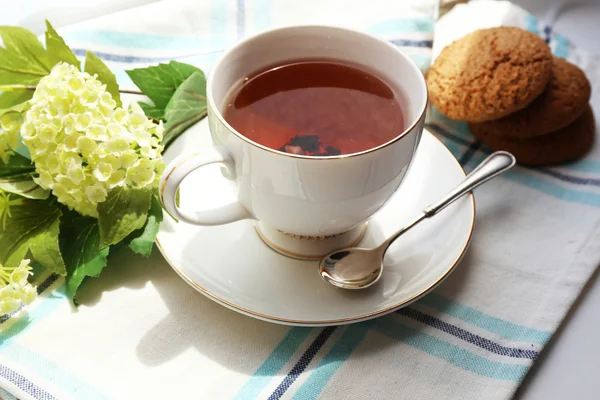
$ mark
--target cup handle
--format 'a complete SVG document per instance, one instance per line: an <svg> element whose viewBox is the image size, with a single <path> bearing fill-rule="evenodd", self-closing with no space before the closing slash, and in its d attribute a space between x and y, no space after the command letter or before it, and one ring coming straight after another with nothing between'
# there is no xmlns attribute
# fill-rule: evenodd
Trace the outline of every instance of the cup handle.
<svg viewBox="0 0 600 400"><path fill-rule="evenodd" d="M160 179L159 186L159 198L164 208L174 217L185 222L196 225L209 226L221 225L245 219L254 218L252 214L238 201L213 209L196 212L184 211L177 206L176 199L177 191L183 180L193 171L204 166L217 163L224 164L230 169L234 171L234 162L229 158L224 156L216 151L197 153L181 155L177 157L167 166Z"/></svg>

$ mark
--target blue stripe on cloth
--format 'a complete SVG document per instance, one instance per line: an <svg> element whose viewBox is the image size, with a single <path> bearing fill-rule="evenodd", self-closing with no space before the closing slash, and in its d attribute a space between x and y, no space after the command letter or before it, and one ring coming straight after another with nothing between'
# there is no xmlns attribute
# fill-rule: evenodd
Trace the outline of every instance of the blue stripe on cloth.
<svg viewBox="0 0 600 400"><path fill-rule="evenodd" d="M464 155L463 148L466 145L468 149L473 143L473 142L442 128L440 126L432 124L428 124L428 129L437 136L440 137L443 143L458 160Z"/></svg>
<svg viewBox="0 0 600 400"><path fill-rule="evenodd" d="M528 369L527 365L509 364L492 361L480 356L474 354L466 350L434 337L399 322L391 318L381 318L377 320L376 330L388 336L440 359L444 360L450 364L467 371L483 376L495 379L518 382L522 380Z"/></svg>
<svg viewBox="0 0 600 400"><path fill-rule="evenodd" d="M138 63L152 63L167 62L173 60L175 57L171 56L155 57L128 56L97 51L94 50L93 53L102 60L127 64ZM193 54L178 56L177 59L186 59L204 56L210 56L214 54L218 54L222 52L222 50L215 50L200 54ZM72 49L76 56L84 57L87 50L79 48ZM186 60L190 63L190 60Z"/></svg>
<svg viewBox="0 0 600 400"><path fill-rule="evenodd" d="M422 40L402 39L393 39L389 40L392 44L403 47L415 47L432 48L433 44L433 40Z"/></svg>
<svg viewBox="0 0 600 400"><path fill-rule="evenodd" d="M109 398L74 375L66 371L54 362L44 358L43 356L24 347L17 343L11 343L11 345L2 349L2 356L10 358L20 365L22 365L24 370L31 371L47 380L65 392L72 394L72 398L91 400L105 400Z"/></svg>
<svg viewBox="0 0 600 400"><path fill-rule="evenodd" d="M207 73L212 65L221 54L223 50L216 50L199 54L192 54L175 57L155 57L127 56L91 50L94 54L104 61L126 64L151 64L166 63L172 60L176 60L197 66L202 69ZM425 55L409 54L409 56L417 65L422 70L426 69L430 66L431 55ZM127 76L123 70L113 69L113 73L117 76L119 84L128 83L132 82ZM78 57L84 57L87 50L80 48L76 48L72 50Z"/></svg>
<svg viewBox="0 0 600 400"><path fill-rule="evenodd" d="M25 393L37 400L55 400L55 397L50 394L50 393L39 387L20 374L16 372L4 365L0 364L0 377L8 381ZM11 399L10 397L6 397L7 400ZM13 395L12 399L17 399ZM0 394L2 394L1 390Z"/></svg>
<svg viewBox="0 0 600 400"><path fill-rule="evenodd" d="M424 55L408 54L411 59L416 63L418 67L421 71L425 71L429 69L431 63L431 59L432 59L431 55Z"/></svg>
<svg viewBox="0 0 600 400"><path fill-rule="evenodd" d="M137 49L144 50L181 50L192 49L205 51L216 48L222 48L232 43L232 41L223 35L218 35L205 37L195 36L158 35L154 34L130 32L124 32L101 30L83 30L72 32L66 32L62 35L66 41L81 42L112 47Z"/></svg>
<svg viewBox="0 0 600 400"><path fill-rule="evenodd" d="M422 17L422 18L415 17L413 18L401 18L382 21L367 27L366 31L373 34L380 35L385 35L398 32L424 32L426 33L433 32L434 28L434 20L431 18Z"/></svg>
<svg viewBox="0 0 600 400"><path fill-rule="evenodd" d="M600 206L600 195L593 193L567 188L540 178L530 173L527 169L524 168L517 171L510 171L502 176L503 179L507 179L562 200L596 207ZM564 172L557 173L555 170L542 169L538 169L538 172L543 172L546 176L574 184L584 185L595 185L594 180L590 180L574 176L571 176ZM579 161L564 165L560 167L561 169L582 172L587 172L600 173L600 162L593 160L579 160ZM473 139L472 135L469 133L467 137L459 136L464 133L454 133L434 125L428 125L434 128L434 132L463 145L469 145ZM483 160L483 156L478 156L473 158L477 161Z"/></svg>
<svg viewBox="0 0 600 400"><path fill-rule="evenodd" d="M528 14L525 18L525 28L529 31L536 34L540 35L539 24L539 20L534 16L530 14Z"/></svg>
<svg viewBox="0 0 600 400"><path fill-rule="evenodd" d="M523 349L503 346L497 343L439 319L409 307L407 307L397 311L398 314L430 326L493 353L514 358L522 358L534 360L538 357L538 352L530 349Z"/></svg>
<svg viewBox="0 0 600 400"><path fill-rule="evenodd" d="M543 33L544 31L544 39L548 45L550 43L552 35L552 26L548 25L547 24L544 28Z"/></svg>
<svg viewBox="0 0 600 400"><path fill-rule="evenodd" d="M525 20L527 30L541 36L550 44L552 51L554 55L563 58L567 58L569 55L569 43L567 39L563 36L557 33L553 34L551 26L544 26L544 36L540 31L539 26L540 24L538 19L532 15L528 14Z"/></svg>
<svg viewBox="0 0 600 400"><path fill-rule="evenodd" d="M52 274L37 287L37 294L41 294L47 290L60 276L57 274Z"/></svg>
<svg viewBox="0 0 600 400"><path fill-rule="evenodd" d="M290 329L286 335L257 370L250 379L237 394L234 399L241 400L258 398L259 395L269 383L272 379L290 359L306 339L309 334L313 330L310 328L305 328L295 327Z"/></svg>
<svg viewBox="0 0 600 400"><path fill-rule="evenodd" d="M581 177L568 175L558 171L545 168L537 168L534 170L542 174L547 175L565 182L581 185L588 186L595 186L600 187L600 179L588 178Z"/></svg>
<svg viewBox="0 0 600 400"><path fill-rule="evenodd" d="M131 87L136 87L136 86L131 79L127 74L125 70L114 70L113 72L119 85L122 87L128 86Z"/></svg>
<svg viewBox="0 0 600 400"><path fill-rule="evenodd" d="M428 116L430 121L427 124L436 126L440 128L451 132L459 136L471 138L473 137L468 126L468 122L452 120L447 117L434 107L430 107L430 111Z"/></svg>
<svg viewBox="0 0 600 400"><path fill-rule="evenodd" d="M559 34L555 34L553 38L554 45L553 48L553 52L555 56L563 58L567 58L569 55L569 43L567 39L563 36Z"/></svg>
<svg viewBox="0 0 600 400"><path fill-rule="evenodd" d="M253 30L254 32L265 29L271 26L271 16L270 11L272 8L270 0L254 0L252 9L254 10L253 15Z"/></svg>
<svg viewBox="0 0 600 400"><path fill-rule="evenodd" d="M541 344L545 344L549 339L552 333L547 331L530 328L503 320L499 318L491 316L471 307L449 299L435 293L431 293L418 301L419 304L432 308L441 312L469 323L480 328L493 333L508 340Z"/></svg>
<svg viewBox="0 0 600 400"><path fill-rule="evenodd" d="M245 35L245 0L237 0L236 26L237 28L237 38L240 39L244 37Z"/></svg>
<svg viewBox="0 0 600 400"><path fill-rule="evenodd" d="M462 156L458 160L460 165L464 168L469 162L477 152L480 149L481 145L478 141L474 141L467 149Z"/></svg>
<svg viewBox="0 0 600 400"><path fill-rule="evenodd" d="M592 160L587 160L583 159L578 161L567 164L561 166L561 169L565 169L579 172L600 174L600 161Z"/></svg>
<svg viewBox="0 0 600 400"><path fill-rule="evenodd" d="M555 169L543 168L524 168L520 173L528 173L527 170L534 171L555 179L573 184L584 186L595 186L600 187L600 179L588 178L571 175ZM433 124L427 126L436 134L462 145L472 147L476 147L478 151L482 147L475 141L466 139L440 127L440 126ZM564 165L558 168L582 172L593 172L600 173L600 162L594 161L581 160L573 163ZM461 165L466 164L462 158L460 161ZM450 148L449 142L443 142ZM482 157L477 157L477 160L482 160ZM472 153L469 158L476 154ZM487 151L488 154L492 151ZM533 175L530 176L535 179ZM456 155L456 152L452 153ZM463 158L467 155L465 154Z"/></svg>
<svg viewBox="0 0 600 400"><path fill-rule="evenodd" d="M13 336L43 319L54 312L58 307L68 301L65 294L65 286L64 284L58 289L57 289L45 299L40 299L40 304L31 310L21 318L17 319L12 325L0 331L0 352L10 343Z"/></svg>
<svg viewBox="0 0 600 400"><path fill-rule="evenodd" d="M52 274L46 278L42 283L38 285L37 290L38 295L42 294L42 293L58 279L59 275L56 274ZM22 305L18 310L12 313L7 314L0 316L0 324L4 323L14 315L18 313L19 313L20 309L21 311Z"/></svg>
<svg viewBox="0 0 600 400"><path fill-rule="evenodd" d="M447 140L442 140L442 142L455 157L456 158L458 158L462 153L461 146L456 144L454 141L445 139Z"/></svg>
<svg viewBox="0 0 600 400"><path fill-rule="evenodd" d="M528 14L525 19L526 29L534 33L543 37L550 45L552 49L553 54L558 57L565 58L569 57L569 43L567 39L563 36L559 34L553 34L551 26L546 26L544 29L543 36L539 28L540 24L538 19L532 15Z"/></svg>
<svg viewBox="0 0 600 400"><path fill-rule="evenodd" d="M427 127L428 128L438 135L451 140L459 144L467 146L471 146L474 140L469 140L458 135L436 124L428 124Z"/></svg>
<svg viewBox="0 0 600 400"><path fill-rule="evenodd" d="M25 368L37 374L46 378L58 386L72 393L80 394L79 398L94 399L105 399L106 397L75 376L63 370L57 365L51 361L45 359L39 354L33 352L23 347L14 341L15 335L31 327L53 313L62 305L68 302L65 292L65 285L63 284L46 298L41 300L41 303L31 310L25 315L0 332L0 355L11 359Z"/></svg>
<svg viewBox="0 0 600 400"><path fill-rule="evenodd" d="M287 390L308 366L312 360L335 330L336 326L323 328L322 330L291 370L268 398L268 400L279 400L284 395Z"/></svg>
<svg viewBox="0 0 600 400"><path fill-rule="evenodd" d="M573 189L560 186L552 182L518 171L509 171L503 175L503 178L520 184L536 190L562 200L594 207L600 207L600 194Z"/></svg>
<svg viewBox="0 0 600 400"><path fill-rule="evenodd" d="M555 198L569 202L595 207L600 207L600 194L566 187L557 184L548 180L541 178L530 173L527 168L518 168L520 169L507 171L500 177L546 194ZM473 162L481 162L485 156L473 156ZM549 177L555 179L556 177L547 175Z"/></svg>
<svg viewBox="0 0 600 400"><path fill-rule="evenodd" d="M373 320L348 326L342 335L313 371L308 378L302 385L295 394L293 398L296 400L305 400L317 398L333 375L361 342L375 322Z"/></svg>
<svg viewBox="0 0 600 400"><path fill-rule="evenodd" d="M228 37L228 32L232 31L228 27L230 22L229 17L229 9L228 11L229 2L221 0L210 0L210 31L208 37Z"/></svg>

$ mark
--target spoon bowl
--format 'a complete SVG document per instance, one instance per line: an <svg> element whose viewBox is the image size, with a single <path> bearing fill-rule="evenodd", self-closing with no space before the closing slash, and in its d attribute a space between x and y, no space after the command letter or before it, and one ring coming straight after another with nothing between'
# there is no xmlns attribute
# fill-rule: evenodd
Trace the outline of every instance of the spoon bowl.
<svg viewBox="0 0 600 400"><path fill-rule="evenodd" d="M320 270L321 277L327 282L335 286L346 289L363 289L369 287L379 280L383 270L382 260L384 254L364 248L352 248L338 251L329 255L322 260ZM369 271L365 270L365 266L372 265L376 267Z"/></svg>
<svg viewBox="0 0 600 400"><path fill-rule="evenodd" d="M325 256L320 262L319 271L321 278L326 282L338 288L354 290L359 289L364 289L376 283L381 278L383 271L383 259L387 250L391 244L403 234L423 220L432 217L459 198L470 192L476 187L513 167L516 161L513 155L504 151L497 151L488 157L480 164L456 187L440 200L423 210L419 216L394 234L378 246L372 249L360 248L347 248L335 251Z"/></svg>

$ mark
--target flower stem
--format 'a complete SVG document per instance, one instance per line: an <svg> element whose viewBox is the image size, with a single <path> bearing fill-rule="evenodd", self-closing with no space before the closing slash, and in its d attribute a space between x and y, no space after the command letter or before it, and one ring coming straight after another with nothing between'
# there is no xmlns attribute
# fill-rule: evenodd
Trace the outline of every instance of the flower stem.
<svg viewBox="0 0 600 400"><path fill-rule="evenodd" d="M145 95L144 93L138 90L120 89L119 88L119 92L122 93L128 94L141 95Z"/></svg>
<svg viewBox="0 0 600 400"><path fill-rule="evenodd" d="M9 91L30 90L36 90L36 86L34 85L0 85L0 91ZM119 90L120 93L139 95L143 95L145 94L138 90L120 89Z"/></svg>

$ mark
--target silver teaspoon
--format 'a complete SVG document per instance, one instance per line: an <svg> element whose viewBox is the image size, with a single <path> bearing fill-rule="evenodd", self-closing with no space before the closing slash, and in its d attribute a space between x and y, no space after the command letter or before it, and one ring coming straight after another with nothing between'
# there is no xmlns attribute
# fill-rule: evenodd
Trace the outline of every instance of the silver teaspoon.
<svg viewBox="0 0 600 400"><path fill-rule="evenodd" d="M347 248L335 251L324 257L320 263L319 270L321 277L328 283L340 288L349 289L364 289L374 284L380 279L383 269L383 258L390 245L403 234L420 222L435 215L459 198L468 193L478 186L513 167L516 160L512 154L502 151L497 151L489 156L479 165L456 187L440 200L426 208L415 220L405 226L377 247L371 249L361 248Z"/></svg>

